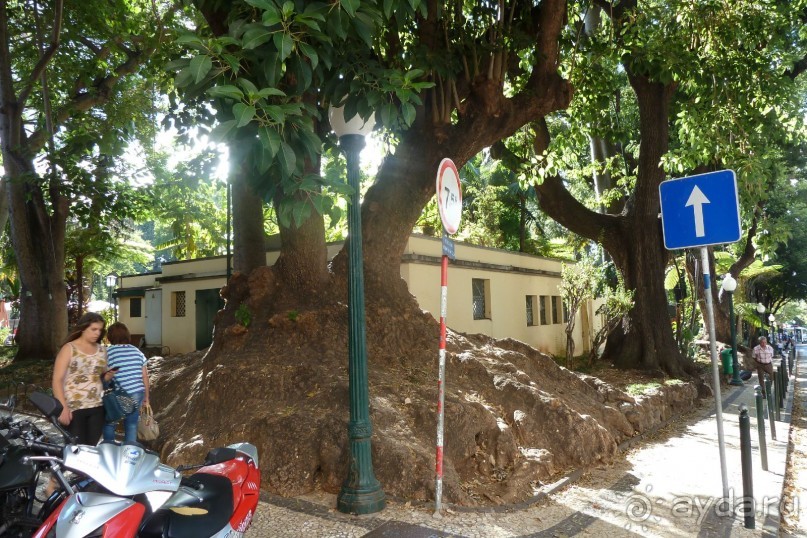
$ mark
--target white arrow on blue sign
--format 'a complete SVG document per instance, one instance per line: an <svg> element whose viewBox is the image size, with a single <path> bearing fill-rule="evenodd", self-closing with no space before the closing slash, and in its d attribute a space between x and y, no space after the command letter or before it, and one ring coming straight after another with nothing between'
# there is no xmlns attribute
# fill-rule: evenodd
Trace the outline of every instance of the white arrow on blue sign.
<svg viewBox="0 0 807 538"><path fill-rule="evenodd" d="M665 181L659 185L663 233L665 247L670 250L736 242L740 239L741 233L738 192L735 173L731 169L714 172Z"/></svg>

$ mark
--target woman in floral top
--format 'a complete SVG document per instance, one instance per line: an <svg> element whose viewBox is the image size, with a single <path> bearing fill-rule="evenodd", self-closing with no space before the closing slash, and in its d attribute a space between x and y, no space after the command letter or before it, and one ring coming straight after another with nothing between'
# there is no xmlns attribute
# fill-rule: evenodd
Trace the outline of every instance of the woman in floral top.
<svg viewBox="0 0 807 538"><path fill-rule="evenodd" d="M106 332L104 318L96 313L86 313L81 318L56 356L52 383L54 396L61 402L64 408L59 418L59 422L67 427L68 431L76 437L79 444L96 445L100 438L104 424L102 376L113 377L106 370L107 358L105 349L101 344Z"/></svg>

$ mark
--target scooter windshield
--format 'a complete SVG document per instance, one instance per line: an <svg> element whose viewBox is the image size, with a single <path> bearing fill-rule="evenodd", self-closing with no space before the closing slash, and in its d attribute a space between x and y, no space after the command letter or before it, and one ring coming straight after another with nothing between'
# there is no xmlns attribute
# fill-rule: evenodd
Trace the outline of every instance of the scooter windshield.
<svg viewBox="0 0 807 538"><path fill-rule="evenodd" d="M146 451L141 447L133 445L118 445L111 443L102 443L96 447L81 445L67 445L64 450L64 464L67 468L89 476L100 485L116 495L128 496L157 490L176 491L179 487L181 476L174 468L161 464L157 455Z"/></svg>

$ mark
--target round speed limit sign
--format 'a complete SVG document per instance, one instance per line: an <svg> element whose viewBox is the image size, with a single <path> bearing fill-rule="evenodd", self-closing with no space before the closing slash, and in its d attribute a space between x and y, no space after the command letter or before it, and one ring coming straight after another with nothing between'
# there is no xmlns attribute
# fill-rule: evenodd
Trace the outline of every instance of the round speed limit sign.
<svg viewBox="0 0 807 538"><path fill-rule="evenodd" d="M457 232L461 220L462 200L461 186L459 174L455 165L451 159L445 158L440 163L436 179L436 190L438 206L441 219L444 227L448 234L453 234Z"/></svg>

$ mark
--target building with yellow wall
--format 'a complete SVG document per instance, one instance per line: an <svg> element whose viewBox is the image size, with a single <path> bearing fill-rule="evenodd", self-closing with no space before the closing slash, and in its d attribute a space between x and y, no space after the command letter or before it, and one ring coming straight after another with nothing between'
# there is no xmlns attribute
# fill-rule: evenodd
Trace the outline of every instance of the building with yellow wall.
<svg viewBox="0 0 807 538"><path fill-rule="evenodd" d="M483 247L457 242L455 246L456 259L448 265L447 325L455 331L486 334L495 338L514 338L547 353L563 356L565 348L565 312L560 298L561 260ZM137 344L142 337L148 347L162 348L164 353L184 353L205 348L211 344L214 314L223 305L218 293L226 280L226 256L164 263L161 272L122 276L115 294L119 305L119 319L128 326ZM440 267L442 247L440 238L412 234L401 260L400 273L421 307L440 320ZM593 315L594 305L590 300L579 311L574 333L576 349L580 354L589 350L592 335L599 329L600 320ZM267 264L274 264L279 254L276 249L267 252ZM330 259L343 247L340 243L327 246Z"/></svg>

